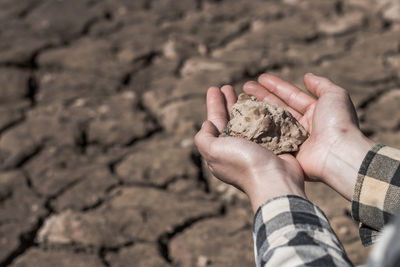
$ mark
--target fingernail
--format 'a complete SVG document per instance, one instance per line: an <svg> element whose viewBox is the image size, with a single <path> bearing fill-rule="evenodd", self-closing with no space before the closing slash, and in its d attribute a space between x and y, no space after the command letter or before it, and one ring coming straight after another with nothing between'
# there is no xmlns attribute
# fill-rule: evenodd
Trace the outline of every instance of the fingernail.
<svg viewBox="0 0 400 267"><path fill-rule="evenodd" d="M245 86L246 87L250 89L252 89L256 88L255 82L254 81L250 81L246 83Z"/></svg>
<svg viewBox="0 0 400 267"><path fill-rule="evenodd" d="M305 74L308 76L316 76L312 73L310 72Z"/></svg>
<svg viewBox="0 0 400 267"><path fill-rule="evenodd" d="M201 126L202 129L203 127L206 123L206 121L204 121Z"/></svg>

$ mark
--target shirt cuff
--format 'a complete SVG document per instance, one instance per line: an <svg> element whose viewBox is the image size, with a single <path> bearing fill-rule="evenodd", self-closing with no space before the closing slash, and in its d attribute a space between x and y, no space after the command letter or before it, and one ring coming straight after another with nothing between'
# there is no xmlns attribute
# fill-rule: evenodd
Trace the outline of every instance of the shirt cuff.
<svg viewBox="0 0 400 267"><path fill-rule="evenodd" d="M363 161L359 170L352 201L352 215L355 220L361 222L360 233L360 237L363 245L370 245L376 240L377 232L381 230L383 226L387 224L396 212L400 206L400 150L385 146L381 144L377 144L368 152Z"/></svg>
<svg viewBox="0 0 400 267"><path fill-rule="evenodd" d="M333 231L326 217L320 208L309 201L298 196L292 195L286 195L273 198L269 200L259 207L255 215L253 229L253 236L255 244L255 254L257 266L262 266L273 257L274 251L277 247L288 246L286 247L294 246L292 247L310 246L318 244L324 244L324 251L333 250L335 254L339 254L349 262L343 252L343 247ZM319 256L317 252L303 255L303 263L313 261ZM325 252L320 255L326 256Z"/></svg>

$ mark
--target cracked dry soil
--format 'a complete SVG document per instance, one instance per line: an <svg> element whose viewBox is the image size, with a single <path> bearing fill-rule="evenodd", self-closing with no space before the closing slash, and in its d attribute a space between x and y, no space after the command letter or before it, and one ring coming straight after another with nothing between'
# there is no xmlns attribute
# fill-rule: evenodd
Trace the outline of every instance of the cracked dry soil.
<svg viewBox="0 0 400 267"><path fill-rule="evenodd" d="M205 116L205 90L212 85L233 84L239 92L243 83L266 71L275 73L303 88L301 80L304 73L311 72L329 77L349 91L356 105L363 131L377 141L396 146L400 140L400 119L395 117L400 101L400 29L397 0L353 0L302 1L294 0L215 1L211 0L65 0L61 1L39 0L0 0L0 266L254 266L251 235L252 215L246 198L234 189L222 184L208 174L194 148L192 138ZM369 251L361 246L356 225L349 216L349 203L322 184L307 184L308 194L326 213L354 264L364 263Z"/></svg>

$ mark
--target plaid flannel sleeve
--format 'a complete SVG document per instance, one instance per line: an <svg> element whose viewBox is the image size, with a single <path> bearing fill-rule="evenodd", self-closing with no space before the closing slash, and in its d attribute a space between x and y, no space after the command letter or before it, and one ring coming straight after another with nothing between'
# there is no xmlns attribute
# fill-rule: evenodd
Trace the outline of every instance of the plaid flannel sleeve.
<svg viewBox="0 0 400 267"><path fill-rule="evenodd" d="M381 144L377 144L368 152L363 161L359 171L352 201L352 215L355 220L361 222L359 231L361 240L364 246L370 245L375 242L377 238L377 234L389 221L394 215L400 206L400 150L387 146Z"/></svg>
<svg viewBox="0 0 400 267"><path fill-rule="evenodd" d="M254 240L255 256L257 267L272 266L353 266L346 254L342 245L336 236L323 212L315 205L309 201L297 196L289 195L274 198L269 200L264 204L260 206L256 213L253 228L253 236Z"/></svg>

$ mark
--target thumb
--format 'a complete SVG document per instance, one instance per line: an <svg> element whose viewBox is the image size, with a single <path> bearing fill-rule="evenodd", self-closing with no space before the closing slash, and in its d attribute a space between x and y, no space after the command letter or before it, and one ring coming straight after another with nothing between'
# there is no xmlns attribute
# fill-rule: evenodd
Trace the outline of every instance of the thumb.
<svg viewBox="0 0 400 267"><path fill-rule="evenodd" d="M308 91L318 98L320 98L324 93L329 92L345 93L346 91L332 82L328 79L324 77L317 76L311 73L307 73L304 77L304 83Z"/></svg>
<svg viewBox="0 0 400 267"><path fill-rule="evenodd" d="M350 96L346 90L330 81L329 79L311 74L312 73L307 73L304 77L304 81L307 89L318 98L325 94L329 93L330 103L334 105L336 110L342 112L335 113L337 116L342 115L341 118L345 118L347 119L358 127L359 127L359 124L356 111L353 103Z"/></svg>
<svg viewBox="0 0 400 267"><path fill-rule="evenodd" d="M219 133L219 131L214 124L210 121L206 120L203 124L200 130L196 135L194 139L196 145L200 153L205 157L210 154L210 148L212 143L216 140L217 140Z"/></svg>

